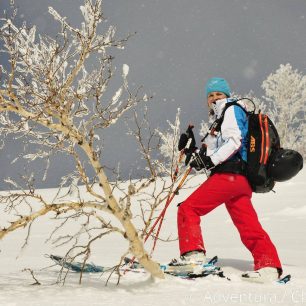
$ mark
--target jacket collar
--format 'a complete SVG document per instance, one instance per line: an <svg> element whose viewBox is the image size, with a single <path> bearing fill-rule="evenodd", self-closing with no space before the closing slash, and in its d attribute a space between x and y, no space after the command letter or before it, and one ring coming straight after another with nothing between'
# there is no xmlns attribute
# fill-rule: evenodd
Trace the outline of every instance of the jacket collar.
<svg viewBox="0 0 306 306"><path fill-rule="evenodd" d="M231 100L233 99L229 99L226 98L218 100L212 104L212 108L214 112L214 115L215 119L218 119L221 115L226 103L229 101L227 100Z"/></svg>
<svg viewBox="0 0 306 306"><path fill-rule="evenodd" d="M236 99L230 98L226 98L218 100L216 102L212 104L212 108L214 112L213 118L214 120L219 119L225 106L227 103L237 101ZM241 101L236 102L242 106L242 107L246 108L246 105Z"/></svg>

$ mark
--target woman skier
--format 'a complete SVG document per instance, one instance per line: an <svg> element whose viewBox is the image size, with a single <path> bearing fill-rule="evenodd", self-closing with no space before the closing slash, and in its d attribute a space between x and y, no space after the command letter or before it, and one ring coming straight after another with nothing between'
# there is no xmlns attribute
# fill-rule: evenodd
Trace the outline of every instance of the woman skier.
<svg viewBox="0 0 306 306"><path fill-rule="evenodd" d="M275 247L261 225L251 202L252 190L246 177L247 143L248 122L246 113L238 106L233 106L228 108L225 113L220 132L210 131L204 142L205 149L195 153L190 165L197 170L206 169L211 171L209 178L179 206L177 219L180 253L180 257L173 268L193 271L194 267L205 263L206 257L206 252L202 236L200 224L200 217L205 215L223 203L239 233L243 243L251 253L254 259L254 271L249 271L243 274L242 277L259 281L277 280L282 272L281 264ZM215 119L219 118L226 104L231 101L230 96L230 86L224 78L210 78L206 85L206 94L208 106Z"/></svg>

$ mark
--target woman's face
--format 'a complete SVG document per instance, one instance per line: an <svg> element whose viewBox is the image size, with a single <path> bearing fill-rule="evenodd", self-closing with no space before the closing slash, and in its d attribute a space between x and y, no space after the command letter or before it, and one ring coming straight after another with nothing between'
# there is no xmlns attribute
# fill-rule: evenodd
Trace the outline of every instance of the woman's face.
<svg viewBox="0 0 306 306"><path fill-rule="evenodd" d="M211 108L212 103L216 102L218 100L223 99L228 97L223 93L221 92L211 92L210 94L209 92L207 99L208 107Z"/></svg>

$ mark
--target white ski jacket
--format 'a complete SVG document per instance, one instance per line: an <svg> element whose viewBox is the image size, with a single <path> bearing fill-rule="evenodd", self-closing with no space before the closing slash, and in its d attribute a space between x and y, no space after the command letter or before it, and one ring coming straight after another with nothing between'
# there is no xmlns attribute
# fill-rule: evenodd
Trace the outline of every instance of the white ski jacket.
<svg viewBox="0 0 306 306"><path fill-rule="evenodd" d="M214 164L217 165L236 156L238 156L247 162L247 144L248 122L247 114L238 106L233 105L226 110L220 132L208 135L204 142L207 146L207 156L209 156ZM215 119L219 119L226 104L226 103L234 101L229 99L225 99L217 100L213 105ZM242 106L245 108L245 104L237 102Z"/></svg>

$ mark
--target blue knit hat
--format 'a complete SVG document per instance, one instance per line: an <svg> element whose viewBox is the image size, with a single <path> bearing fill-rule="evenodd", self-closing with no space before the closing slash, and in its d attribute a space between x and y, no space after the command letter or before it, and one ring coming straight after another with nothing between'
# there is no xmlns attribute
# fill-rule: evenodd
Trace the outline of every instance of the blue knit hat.
<svg viewBox="0 0 306 306"><path fill-rule="evenodd" d="M231 91L230 87L228 83L225 79L217 77L212 77L214 78L209 79L206 84L206 96L207 96L212 92L220 92L224 93L227 97L230 97L230 91Z"/></svg>

